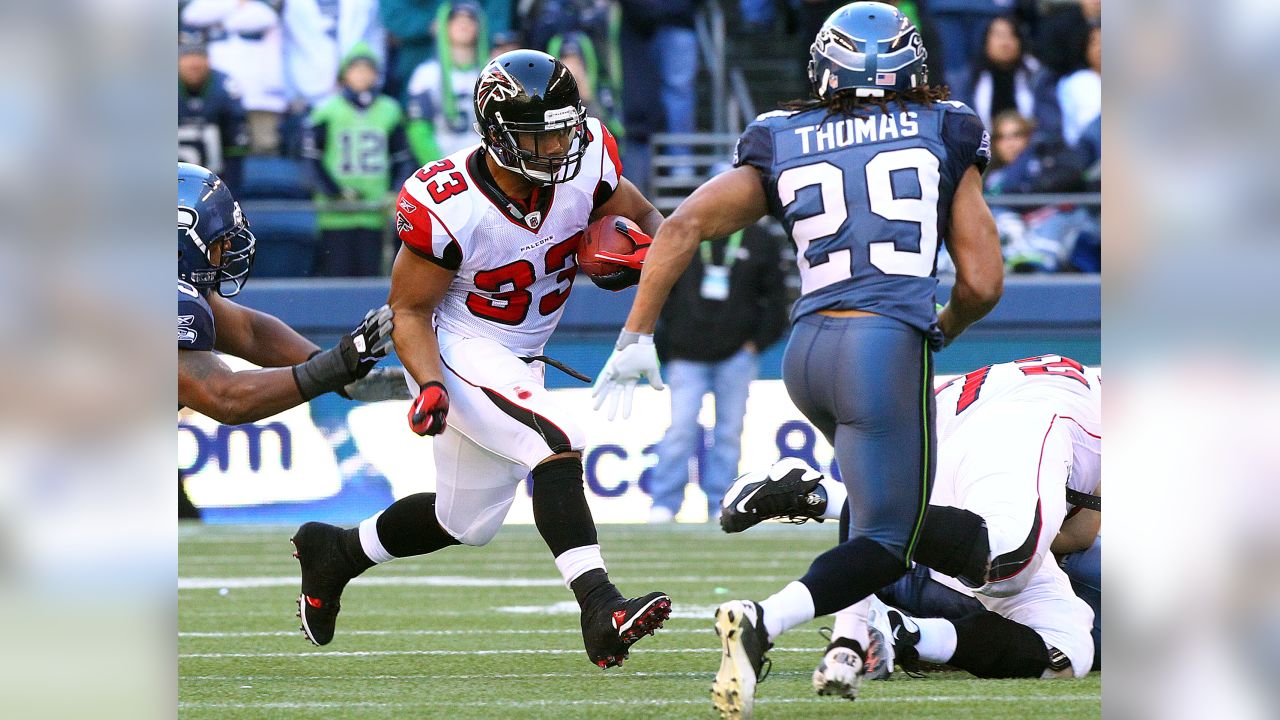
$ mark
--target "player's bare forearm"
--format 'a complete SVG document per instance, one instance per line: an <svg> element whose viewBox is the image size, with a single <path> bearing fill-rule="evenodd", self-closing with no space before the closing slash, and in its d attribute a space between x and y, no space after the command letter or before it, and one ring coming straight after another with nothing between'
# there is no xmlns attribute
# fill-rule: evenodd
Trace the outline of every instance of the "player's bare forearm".
<svg viewBox="0 0 1280 720"><path fill-rule="evenodd" d="M320 348L275 317L219 297L210 296L210 300L218 330L215 347L220 351L242 358L262 367L282 367L295 365L306 360Z"/></svg>
<svg viewBox="0 0 1280 720"><path fill-rule="evenodd" d="M591 214L591 221L610 215L619 215L635 222L645 234L651 237L656 233L663 219L662 215L626 177L620 178L619 185L611 197Z"/></svg>
<svg viewBox="0 0 1280 720"><path fill-rule="evenodd" d="M662 307L675 283L687 267L698 244L706 240L724 237L755 222L767 212L767 203L758 171L750 167L740 167L718 175L694 191L658 229L642 270L638 293L624 327L631 332L652 333Z"/></svg>
<svg viewBox="0 0 1280 720"><path fill-rule="evenodd" d="M954 195L947 245L956 267L956 278L949 302L939 316L939 326L946 336L953 339L992 310L1002 295L1004 274L1003 261L995 222L982 194L981 177L976 168L970 168L964 176Z"/></svg>
<svg viewBox="0 0 1280 720"><path fill-rule="evenodd" d="M234 372L212 352L179 350L179 403L224 424L234 425L254 422L291 408L304 402L290 367L278 367Z"/></svg>
<svg viewBox="0 0 1280 720"><path fill-rule="evenodd" d="M395 324L392 336L397 354L411 375L419 385L431 382L443 382L443 377L438 344L432 322L435 308L443 297L454 277L454 272L434 264L405 247L399 251L392 270L390 295L388 301L395 315Z"/></svg>

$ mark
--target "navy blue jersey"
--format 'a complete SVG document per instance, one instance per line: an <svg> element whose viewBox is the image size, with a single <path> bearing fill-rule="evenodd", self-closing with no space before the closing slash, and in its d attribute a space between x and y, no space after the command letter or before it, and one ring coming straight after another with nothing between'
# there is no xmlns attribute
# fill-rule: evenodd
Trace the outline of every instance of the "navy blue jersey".
<svg viewBox="0 0 1280 720"><path fill-rule="evenodd" d="M871 107L864 118L828 116L826 109L767 113L748 126L738 142L733 164L759 168L772 214L782 222L796 246L802 294L792 310L792 320L823 309L858 309L894 318L928 333L935 323L936 253L949 225L949 213L955 189L970 165L984 171L990 156L990 141L980 119L962 103L948 101L926 106L909 102L905 110L891 104L888 114Z"/></svg>
<svg viewBox="0 0 1280 720"><path fill-rule="evenodd" d="M178 349L183 350L213 351L216 336L214 317L210 306L198 290L184 281L178 280Z"/></svg>
<svg viewBox="0 0 1280 720"><path fill-rule="evenodd" d="M246 116L239 93L233 81L227 75L212 69L202 88L192 91L179 81L178 138L179 160L203 166L220 175L230 188L239 189L241 159L247 153L248 135Z"/></svg>

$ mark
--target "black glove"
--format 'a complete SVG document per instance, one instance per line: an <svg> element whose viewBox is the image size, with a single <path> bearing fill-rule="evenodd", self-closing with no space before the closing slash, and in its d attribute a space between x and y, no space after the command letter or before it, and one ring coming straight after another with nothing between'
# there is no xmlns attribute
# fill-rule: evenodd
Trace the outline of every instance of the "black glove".
<svg viewBox="0 0 1280 720"><path fill-rule="evenodd" d="M367 375L381 357L385 356L391 347L392 311L387 304L369 311L361 323L348 335L342 337L338 344L330 349L313 354L308 360L293 367L293 374L304 400L309 400L327 392L337 392L342 393L344 386Z"/></svg>

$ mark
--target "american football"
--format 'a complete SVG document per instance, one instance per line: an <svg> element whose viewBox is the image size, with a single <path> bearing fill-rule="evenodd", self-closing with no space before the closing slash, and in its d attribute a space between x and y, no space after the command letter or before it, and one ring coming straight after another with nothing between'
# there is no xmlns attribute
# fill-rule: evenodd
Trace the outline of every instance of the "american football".
<svg viewBox="0 0 1280 720"><path fill-rule="evenodd" d="M635 257L637 252L647 248L648 239L634 222L621 216L609 215L589 225L579 246L578 263L583 272L597 281L610 281L625 275L634 276L627 286L638 280L638 267L644 256L636 257L630 265L608 260L602 257Z"/></svg>

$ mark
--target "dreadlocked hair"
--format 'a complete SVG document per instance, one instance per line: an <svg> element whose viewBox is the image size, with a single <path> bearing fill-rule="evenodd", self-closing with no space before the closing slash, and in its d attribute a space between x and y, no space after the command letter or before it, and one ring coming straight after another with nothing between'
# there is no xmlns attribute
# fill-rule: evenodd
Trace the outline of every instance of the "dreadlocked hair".
<svg viewBox="0 0 1280 720"><path fill-rule="evenodd" d="M823 119L835 116L851 116L857 118L866 117L873 108L885 114L891 112L890 103L895 104L901 111L906 111L908 102L927 106L950 99L949 87L924 85L905 91L887 91L883 97L861 97L856 95L856 89L848 88L837 91L824 100L816 97L783 102L782 107L787 110L802 111L825 108L827 112Z"/></svg>

